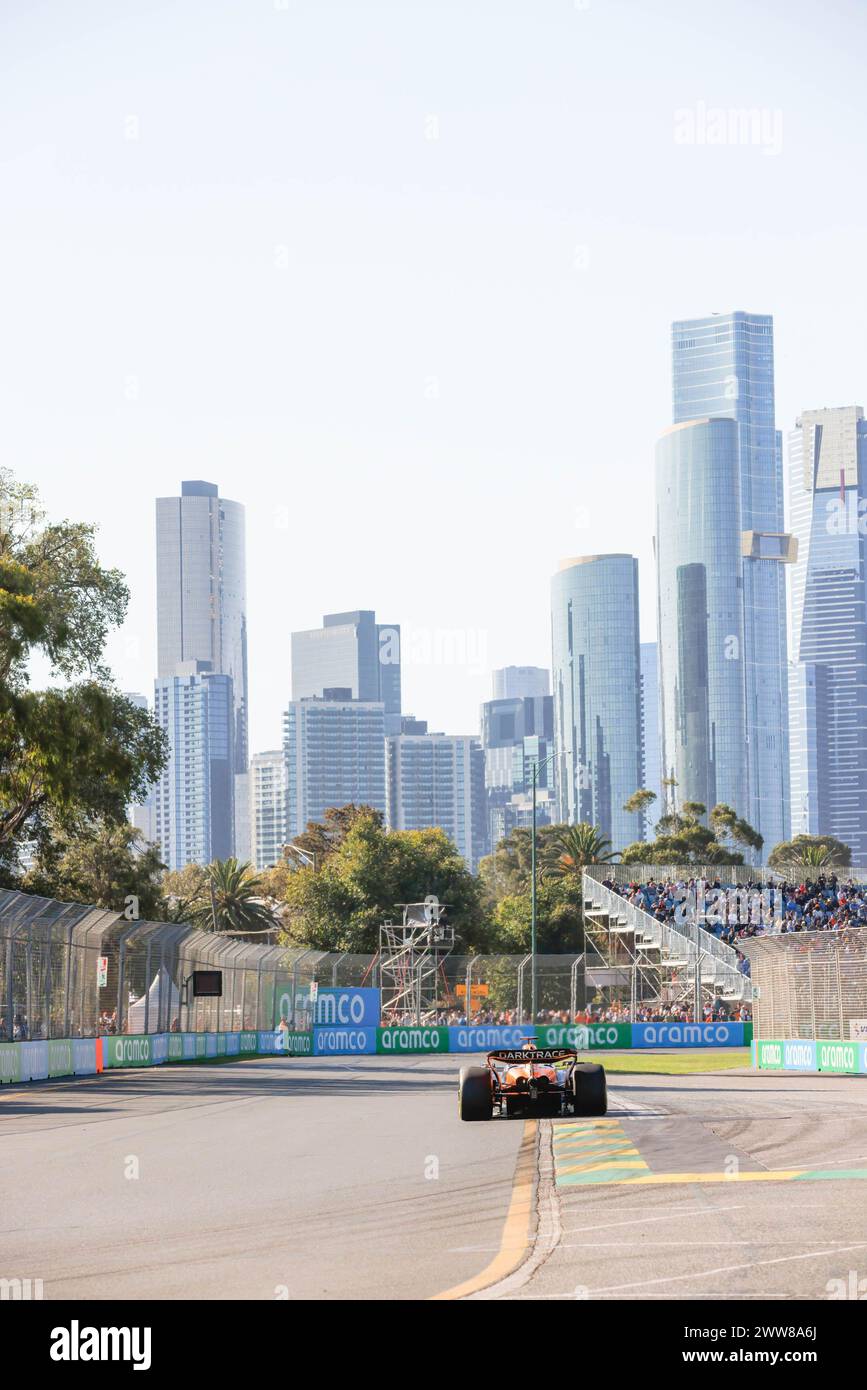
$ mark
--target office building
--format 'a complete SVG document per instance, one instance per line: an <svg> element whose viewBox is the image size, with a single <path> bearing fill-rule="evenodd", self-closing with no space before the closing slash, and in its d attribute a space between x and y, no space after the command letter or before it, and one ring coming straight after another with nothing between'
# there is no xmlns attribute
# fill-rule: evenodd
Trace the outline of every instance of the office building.
<svg viewBox="0 0 867 1390"><path fill-rule="evenodd" d="M183 663L204 662L212 673L231 677L233 693L233 743L236 772L246 770L248 705L244 507L219 496L217 485L202 481L183 481L180 497L163 497L156 500L158 678L171 678Z"/></svg>
<svg viewBox="0 0 867 1390"><path fill-rule="evenodd" d="M867 614L864 595L867 572L867 428L860 406L804 411L790 436L788 467L790 523L797 545L797 557L791 568L791 715L792 833L832 834L852 848L854 866L867 865Z"/></svg>
<svg viewBox="0 0 867 1390"><path fill-rule="evenodd" d="M497 698L482 705L481 718L482 741L488 821L488 839L492 850L515 827L532 824L532 767L537 764L537 825L550 823L555 817L553 750L553 697L546 693L533 696Z"/></svg>
<svg viewBox="0 0 867 1390"><path fill-rule="evenodd" d="M661 761L658 652L657 643L640 643L641 730L643 771L642 786L655 794L656 799L650 806L642 819L642 838L647 838L658 818L663 814L665 798L662 784Z"/></svg>
<svg viewBox="0 0 867 1390"><path fill-rule="evenodd" d="M550 674L548 670L534 666L508 666L492 671L492 694L494 700L518 698L532 698L550 695Z"/></svg>
<svg viewBox="0 0 867 1390"><path fill-rule="evenodd" d="M675 810L685 802L701 802L709 811L718 803L728 804L741 816L747 803L747 762L745 754L744 657L738 432L734 420L720 417L673 426L661 437L656 449L656 551L658 582L658 647L661 744L660 759L668 810Z"/></svg>
<svg viewBox="0 0 867 1390"><path fill-rule="evenodd" d="M399 733L401 708L401 668L400 629L398 625L377 623L374 611L361 610L349 612L325 615L322 628L292 633L291 643L292 701L314 697L321 698L326 688L343 688L351 691L351 699L383 704L387 733Z"/></svg>
<svg viewBox="0 0 867 1390"><path fill-rule="evenodd" d="M740 311L675 322L672 327L673 390L673 423L727 417L736 422L740 501L744 708L744 732L747 773L744 803L736 808L765 839L766 852L788 834L789 815L788 693L785 606L785 565L791 558L790 538L785 534L781 438L775 426L773 320L771 316Z"/></svg>
<svg viewBox="0 0 867 1390"><path fill-rule="evenodd" d="M631 555L613 554L566 559L552 581L552 657L555 764L559 822L595 824L618 851L635 839L635 818L623 810L624 803L641 785L640 683L637 561Z"/></svg>

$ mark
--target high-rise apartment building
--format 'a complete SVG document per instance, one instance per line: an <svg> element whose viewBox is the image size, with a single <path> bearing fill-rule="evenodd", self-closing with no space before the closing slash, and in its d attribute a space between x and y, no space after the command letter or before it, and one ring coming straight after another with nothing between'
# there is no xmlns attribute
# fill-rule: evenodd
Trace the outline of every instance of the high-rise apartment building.
<svg viewBox="0 0 867 1390"><path fill-rule="evenodd" d="M790 670L792 806L792 833L834 834L852 849L854 866L867 865L867 545L867 426L860 406L804 411L790 436L788 461L790 524L797 543L797 558L791 569L791 663Z"/></svg>
<svg viewBox="0 0 867 1390"><path fill-rule="evenodd" d="M244 507L219 496L217 485L203 481L183 481L180 497L159 497L156 502L158 678L171 678L183 662L205 662L213 673L231 677L233 693L233 745L237 771L243 772L247 766L248 708L245 549Z"/></svg>
<svg viewBox="0 0 867 1390"><path fill-rule="evenodd" d="M271 867L281 859L287 838L287 771L284 749L265 751L251 756L248 776L250 843L250 855L255 868L261 870Z"/></svg>
<svg viewBox="0 0 867 1390"><path fill-rule="evenodd" d="M641 785L640 687L638 581L638 563L631 555L613 554L581 557L564 561L552 581L552 653L555 760L559 820L570 823L587 822L597 825L618 851L636 838L636 819L623 810L624 803Z"/></svg>
<svg viewBox="0 0 867 1390"><path fill-rule="evenodd" d="M788 695L785 608L785 566L792 554L784 523L781 439L775 427L773 324L772 316L737 312L675 322L672 327L673 423L728 417L736 423L740 497L743 712L747 772L744 803L734 808L764 836L766 851L788 834L789 819Z"/></svg>
<svg viewBox="0 0 867 1390"><path fill-rule="evenodd" d="M322 696L325 688L346 688L354 699L367 702L382 702L385 711L386 732L399 734L401 707L401 658L399 625L377 623L374 611L359 610L350 612L325 615L322 628L292 633L291 641L292 685L292 701Z"/></svg>
<svg viewBox="0 0 867 1390"><path fill-rule="evenodd" d="M709 811L718 803L730 804L739 816L747 802L747 765L745 743L743 608L741 598L741 507L737 426L733 420L719 417L672 426L659 440L656 452L656 551L658 582L658 654L661 709L661 769L667 809L674 810L687 801L703 803Z"/></svg>
<svg viewBox="0 0 867 1390"><path fill-rule="evenodd" d="M231 677L209 670L207 664L193 661L179 664L174 675L155 680L154 717L168 737L169 759L154 792L153 829L165 863L173 871L191 863L205 864L232 856L234 849L235 709Z"/></svg>
<svg viewBox="0 0 867 1390"><path fill-rule="evenodd" d="M286 763L286 802L287 840L305 830L308 821L321 821L326 810L351 804L371 806L386 816L385 713L383 703L354 699L350 689L326 687L321 696L291 700L284 716L284 751Z"/></svg>
<svg viewBox="0 0 867 1390"><path fill-rule="evenodd" d="M471 870L475 871L481 858L488 852L484 779L484 760L480 740L473 736L456 736L428 732L419 734L399 734L386 738L387 778L387 825L391 830L417 830L438 826L451 839Z"/></svg>

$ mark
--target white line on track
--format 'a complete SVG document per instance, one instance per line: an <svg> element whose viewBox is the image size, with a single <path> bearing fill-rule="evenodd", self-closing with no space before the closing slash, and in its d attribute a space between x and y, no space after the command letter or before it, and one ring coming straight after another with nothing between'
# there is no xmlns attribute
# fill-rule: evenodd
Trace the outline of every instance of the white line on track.
<svg viewBox="0 0 867 1390"><path fill-rule="evenodd" d="M739 1264L719 1267L651 1280L635 1281L614 1286L603 1286L587 1290L588 1297L592 1298L600 1294L617 1293L633 1289L646 1289L673 1283L706 1278L718 1275L789 1263L801 1260L815 1259L867 1248L867 1241L856 1244L837 1246L831 1248ZM526 1295L520 1296L545 1301L575 1298L574 1290L560 1294Z"/></svg>
<svg viewBox="0 0 867 1390"><path fill-rule="evenodd" d="M712 1207L700 1207L696 1205L685 1207L677 1207L665 1208L663 1213L649 1217L640 1217L625 1221L608 1222L590 1226L583 1226L574 1228L562 1227L562 1234L576 1234L636 1225L645 1225L653 1222L668 1221L671 1217L680 1214L687 1216L705 1215L711 1212L723 1212L743 1209L744 1203L724 1206ZM660 1208L653 1208L654 1212L659 1212Z"/></svg>

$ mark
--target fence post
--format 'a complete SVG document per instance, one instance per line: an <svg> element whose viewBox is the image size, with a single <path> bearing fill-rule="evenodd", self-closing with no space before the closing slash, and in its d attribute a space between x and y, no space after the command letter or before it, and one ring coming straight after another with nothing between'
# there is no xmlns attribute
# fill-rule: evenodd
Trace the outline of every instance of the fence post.
<svg viewBox="0 0 867 1390"><path fill-rule="evenodd" d="M473 955L468 961L466 973L466 977L465 990L466 990L465 1003L467 1022L467 1026L471 1026L471 1018L472 978L473 966L478 957Z"/></svg>

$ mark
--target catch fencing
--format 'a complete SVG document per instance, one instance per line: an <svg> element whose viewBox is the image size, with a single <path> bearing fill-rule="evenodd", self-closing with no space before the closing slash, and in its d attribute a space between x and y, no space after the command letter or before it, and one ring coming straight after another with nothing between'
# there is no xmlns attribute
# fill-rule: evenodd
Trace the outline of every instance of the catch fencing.
<svg viewBox="0 0 867 1390"><path fill-rule="evenodd" d="M128 921L116 912L0 889L0 1042L172 1033L239 1032L274 1029L283 1017L293 1030L311 1027L311 985L321 990L382 986L379 956L266 945L181 924ZM531 955L510 955L449 955L438 961L432 983L429 960L418 965L418 989L406 991L411 1006L385 1022L530 1022ZM583 955L540 955L536 957L538 1020L545 1022L562 1014L572 1018L594 1000L629 999L629 976L586 967ZM194 999L187 984L195 970L221 970L223 997Z"/></svg>
<svg viewBox="0 0 867 1390"><path fill-rule="evenodd" d="M849 1040L861 1036L859 1028L867 1029L867 929L855 928L841 931L784 933L743 939L739 944L751 963L755 1036L761 1039Z"/></svg>

